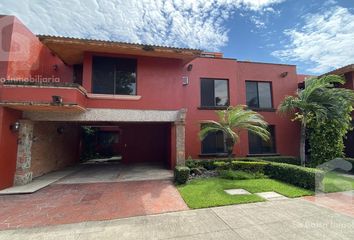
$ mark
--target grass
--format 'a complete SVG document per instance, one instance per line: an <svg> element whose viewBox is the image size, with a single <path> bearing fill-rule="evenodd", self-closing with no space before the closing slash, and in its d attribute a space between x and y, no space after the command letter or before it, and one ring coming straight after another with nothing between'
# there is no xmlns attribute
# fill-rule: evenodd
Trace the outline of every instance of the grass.
<svg viewBox="0 0 354 240"><path fill-rule="evenodd" d="M330 172L325 175L325 177L323 183L324 188L324 192L328 193L335 192L345 191L352 190L354 189L354 178L345 177L335 172Z"/></svg>
<svg viewBox="0 0 354 240"><path fill-rule="evenodd" d="M264 201L264 199L256 195L230 195L224 192L225 189L242 188L252 193L274 191L291 198L309 195L313 195L313 192L271 179L259 179L237 180L230 180L218 178L210 178L208 179L198 179L190 181L188 184L179 186L177 187L181 195L189 207L194 209L235 204L258 202Z"/></svg>

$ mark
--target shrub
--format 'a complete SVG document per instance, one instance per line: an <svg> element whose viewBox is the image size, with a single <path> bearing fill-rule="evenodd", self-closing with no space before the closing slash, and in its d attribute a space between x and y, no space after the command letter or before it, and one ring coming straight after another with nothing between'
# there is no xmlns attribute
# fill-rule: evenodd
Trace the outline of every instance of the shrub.
<svg viewBox="0 0 354 240"><path fill-rule="evenodd" d="M234 180L238 180L253 179L264 178L266 177L264 174L260 173L253 173L241 171L225 170L220 170L219 173L220 177L226 179Z"/></svg>
<svg viewBox="0 0 354 240"><path fill-rule="evenodd" d="M189 177L190 172L190 168L188 167L181 166L177 166L175 169L174 174L175 182L179 184L183 184L187 182Z"/></svg>
<svg viewBox="0 0 354 240"><path fill-rule="evenodd" d="M256 173L260 173L264 174L265 172L265 167L266 167L268 163L264 162L249 162L237 161L233 161L231 164L231 169L234 170L239 170L243 171Z"/></svg>
<svg viewBox="0 0 354 240"><path fill-rule="evenodd" d="M291 156L268 156L266 157L262 157L261 159L265 161L270 162L285 163L295 165L301 165L301 162L299 158Z"/></svg>
<svg viewBox="0 0 354 240"><path fill-rule="evenodd" d="M324 172L320 170L312 168L309 168L282 163L268 163L265 169L265 174L272 178L286 182L306 189L313 190L320 187L320 183L322 182L324 176ZM317 177L317 182L316 180Z"/></svg>

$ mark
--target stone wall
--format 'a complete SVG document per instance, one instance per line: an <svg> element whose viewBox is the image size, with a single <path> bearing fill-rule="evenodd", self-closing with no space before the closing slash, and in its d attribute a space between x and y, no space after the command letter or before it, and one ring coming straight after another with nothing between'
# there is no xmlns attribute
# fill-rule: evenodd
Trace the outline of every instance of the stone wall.
<svg viewBox="0 0 354 240"><path fill-rule="evenodd" d="M77 163L79 159L79 145L80 133L79 126L74 124L70 124L51 122L35 122L34 127L32 149L31 171L33 172L33 177L37 177L49 172L61 169L67 166Z"/></svg>

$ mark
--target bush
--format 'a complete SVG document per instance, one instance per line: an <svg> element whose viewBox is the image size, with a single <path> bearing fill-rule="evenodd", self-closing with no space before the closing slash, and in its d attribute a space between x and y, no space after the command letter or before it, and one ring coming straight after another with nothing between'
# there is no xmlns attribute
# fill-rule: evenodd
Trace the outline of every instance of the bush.
<svg viewBox="0 0 354 240"><path fill-rule="evenodd" d="M301 165L301 162L299 158L291 156L271 156L267 157L262 157L262 160L269 162L285 163L295 165Z"/></svg>
<svg viewBox="0 0 354 240"><path fill-rule="evenodd" d="M271 178L272 178L286 182L306 189L313 190L320 187L320 183L321 183L324 177L324 172L320 170L312 168L309 168L282 163L268 163L265 169L265 174ZM316 180L317 177L317 182Z"/></svg>
<svg viewBox="0 0 354 240"><path fill-rule="evenodd" d="M241 171L225 170L220 170L219 173L220 177L226 179L234 180L238 180L253 179L264 178L266 177L264 174L260 173L253 173Z"/></svg>
<svg viewBox="0 0 354 240"><path fill-rule="evenodd" d="M266 167L268 163L264 162L249 162L237 161L233 161L231 164L231 169L233 170L237 170L249 172L256 173L260 173L264 174L265 172L265 167Z"/></svg>
<svg viewBox="0 0 354 240"><path fill-rule="evenodd" d="M187 182L189 177L190 172L190 168L188 167L181 166L177 166L175 169L174 174L175 182L179 184L183 184Z"/></svg>

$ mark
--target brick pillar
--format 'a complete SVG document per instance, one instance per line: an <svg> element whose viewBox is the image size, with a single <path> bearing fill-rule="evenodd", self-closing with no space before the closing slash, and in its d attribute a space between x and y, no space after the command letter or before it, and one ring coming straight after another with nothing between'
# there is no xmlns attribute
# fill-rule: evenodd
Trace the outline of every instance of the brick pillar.
<svg viewBox="0 0 354 240"><path fill-rule="evenodd" d="M18 142L17 155L16 170L14 180L14 185L16 186L20 185L24 185L32 181L32 172L30 171L31 163L31 151L33 135L33 122L29 120L19 120L20 125Z"/></svg>
<svg viewBox="0 0 354 240"><path fill-rule="evenodd" d="M176 136L176 165L185 165L185 123L186 113L186 109L181 109L179 113L177 121L175 122Z"/></svg>

